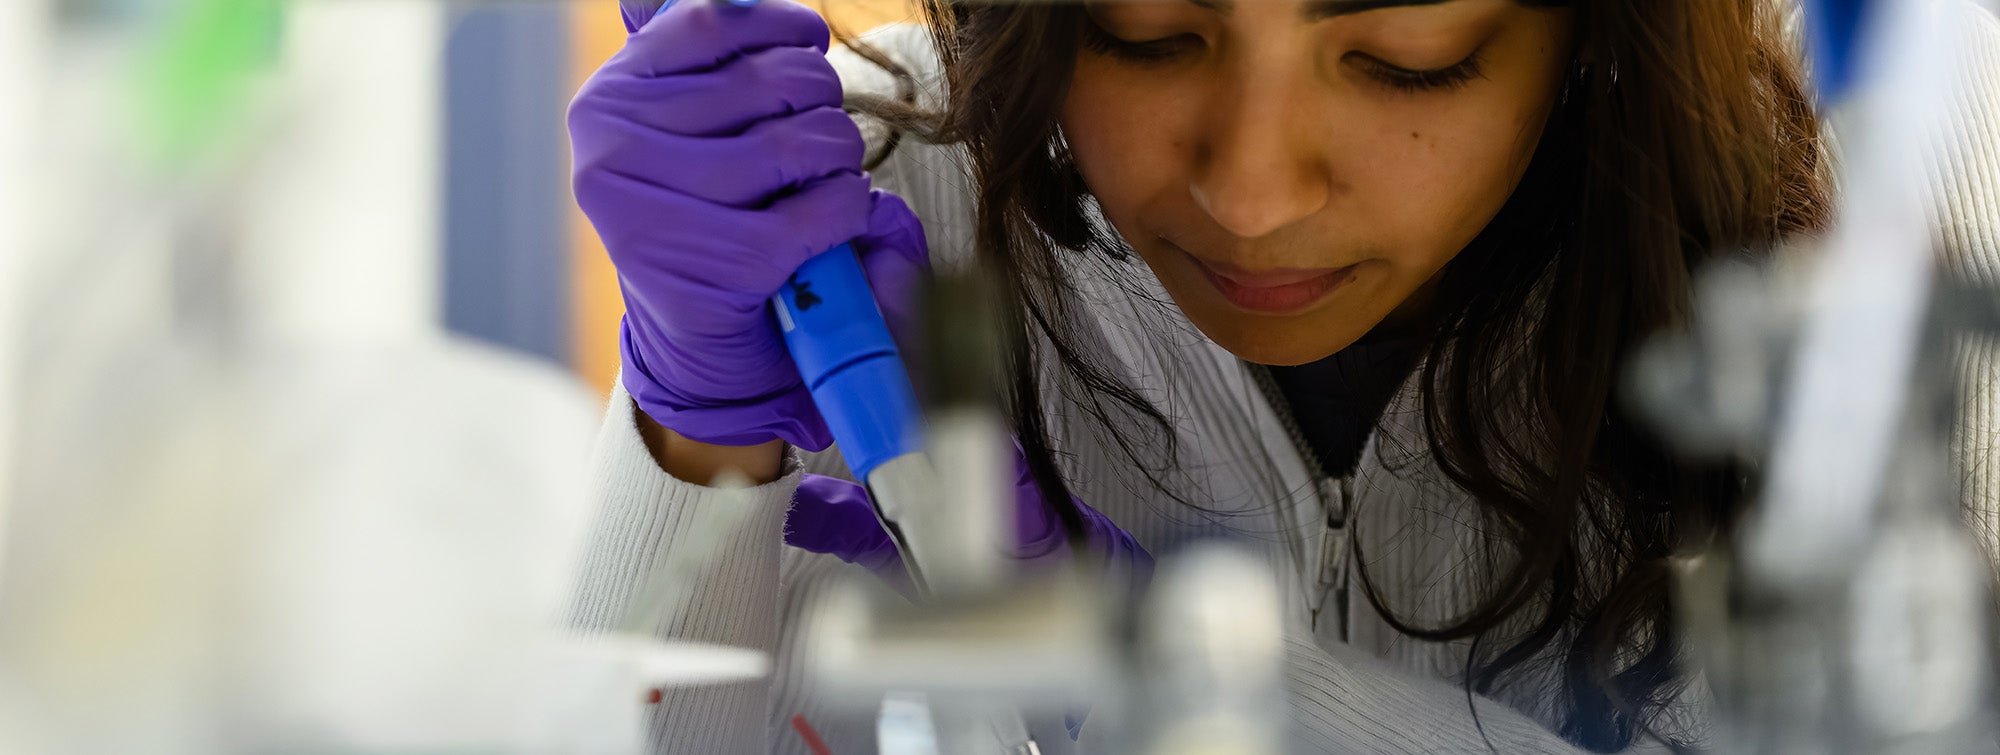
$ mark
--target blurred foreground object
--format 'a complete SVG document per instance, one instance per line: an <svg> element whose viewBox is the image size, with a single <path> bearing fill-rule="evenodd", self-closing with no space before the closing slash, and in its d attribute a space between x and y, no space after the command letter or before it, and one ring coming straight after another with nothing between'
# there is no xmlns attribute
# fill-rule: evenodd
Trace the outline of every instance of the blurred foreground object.
<svg viewBox="0 0 2000 755"><path fill-rule="evenodd" d="M1832 230L1764 268L1729 261L1701 273L1691 338L1667 338L1644 352L1634 369L1635 389L1666 434L1692 455L1739 460L1760 472L1754 505L1734 523L1713 523L1729 536L1683 562L1678 611L1719 706L1713 747L1720 752L1876 752L1955 753L1994 747L1993 566L1965 519L1970 504L1993 493L1980 472L1952 468L1954 414L1964 396L1989 394L1994 386L1956 382L1991 370L1956 371L1962 351L2000 338L2000 283L1938 263L1938 241L1957 230L1937 227L1938 191L1993 190L1994 93L1960 91L1962 81L1993 81L1997 22L1969 5L1938 0L1809 3L1823 107L1840 138L1838 210ZM1989 238L1946 253L1995 255ZM1981 176L1937 175L1940 166L1969 166ZM1988 416L1964 418L1989 433Z"/></svg>
<svg viewBox="0 0 2000 755"><path fill-rule="evenodd" d="M584 459L601 406L560 370L448 337L438 317L439 70L447 9L436 3L222 0L118 4L61 13L44 0L7 0L0 35L32 43L0 46L1 218L9 270L0 354L8 409L0 584L0 748L12 753L451 752L633 752L640 745L643 688L664 678L761 674L764 659L635 644L577 643L554 631L585 496Z"/></svg>
<svg viewBox="0 0 2000 755"><path fill-rule="evenodd" d="M1155 580L1144 552L1072 539L1066 560L1007 559L1014 551L1003 534L1020 482L1007 474L1008 429L998 410L1001 331L993 321L991 277L941 272L926 298L923 358L916 371L928 387L926 456L934 463L934 485L909 503L926 508L926 525L911 535L956 545L933 553L958 562L930 572L965 575L913 602L874 579L837 581L805 615L801 643L809 674L836 699L868 707L879 701L877 744L882 755L1036 755L1069 752L1086 716L1091 719L1087 749L1139 753L1231 753L1271 755L1285 751L1288 735L1279 590L1269 564L1228 544L1202 543L1164 561Z"/></svg>
<svg viewBox="0 0 2000 755"><path fill-rule="evenodd" d="M811 674L838 698L862 705L881 700L878 741L882 755L1067 753L1084 714L1092 720L1085 733L1089 748L1157 755L1193 754L1272 755L1287 752L1289 729L1278 587L1266 562L1232 545L1208 542L1162 559L1158 575L1139 606L1127 606L1114 588L1073 571L1056 571L971 599L914 606L888 588L856 579L834 585L807 616L803 635ZM1013 738L990 728L984 717L1016 709L1036 739L1014 750L994 745Z"/></svg>

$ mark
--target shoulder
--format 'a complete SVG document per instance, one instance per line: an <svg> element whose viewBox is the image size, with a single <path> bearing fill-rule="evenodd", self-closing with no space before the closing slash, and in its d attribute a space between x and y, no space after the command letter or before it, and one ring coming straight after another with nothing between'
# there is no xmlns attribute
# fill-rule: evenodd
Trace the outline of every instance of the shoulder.
<svg viewBox="0 0 2000 755"><path fill-rule="evenodd" d="M1983 6L1968 0L1948 0L1940 7L1951 19L1941 26L1953 30L1955 53L1953 74L1940 89L1948 99L1945 122L1937 125L1942 133L1933 135L1932 160L1925 168L1934 197L1929 203L1944 246L1945 264L1956 273L1987 283L2000 276L2000 20Z"/></svg>
<svg viewBox="0 0 2000 755"><path fill-rule="evenodd" d="M927 143L905 134L871 174L874 186L902 197L923 223L933 265L945 270L969 263L973 255L976 185L963 145ZM898 23L880 27L859 36L856 41L882 54L909 74L908 84L899 82L897 76L849 47L835 48L828 55L848 95L898 97L904 85L913 87L918 106L935 112L944 108L950 97L933 37L927 27L918 23ZM869 117L856 115L871 156L882 152L890 132L886 126Z"/></svg>
<svg viewBox="0 0 2000 755"><path fill-rule="evenodd" d="M932 35L923 23L905 22L881 26L857 36L857 41L884 54L911 73L927 91L922 93L938 98L937 105L942 103L942 68ZM830 50L827 57L840 77L848 94L869 93L891 96L896 94L896 81L892 75L848 46L843 45Z"/></svg>

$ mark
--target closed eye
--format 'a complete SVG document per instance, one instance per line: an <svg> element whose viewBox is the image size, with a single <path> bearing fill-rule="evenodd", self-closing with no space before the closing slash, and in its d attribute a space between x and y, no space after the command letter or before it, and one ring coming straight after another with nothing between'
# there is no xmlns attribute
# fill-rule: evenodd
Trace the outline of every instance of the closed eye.
<svg viewBox="0 0 2000 755"><path fill-rule="evenodd" d="M1084 45L1091 51L1126 61L1145 64L1167 62L1202 49L1206 43L1200 35L1187 33L1159 39L1140 41L1125 40L1106 31L1095 23L1085 24Z"/></svg>
<svg viewBox="0 0 2000 755"><path fill-rule="evenodd" d="M1395 65L1372 55L1357 52L1349 53L1349 57L1369 76L1384 85L1399 92L1410 93L1457 90L1483 75L1483 59L1476 49L1472 54L1456 64L1436 69L1413 69Z"/></svg>

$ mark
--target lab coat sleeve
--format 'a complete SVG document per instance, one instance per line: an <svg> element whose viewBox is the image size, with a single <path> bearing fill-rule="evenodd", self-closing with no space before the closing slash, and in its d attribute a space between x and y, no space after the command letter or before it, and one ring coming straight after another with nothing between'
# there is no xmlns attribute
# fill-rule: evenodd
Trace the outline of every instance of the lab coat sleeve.
<svg viewBox="0 0 2000 755"><path fill-rule="evenodd" d="M785 516L803 474L798 457L789 457L781 478L749 490L748 499L677 479L659 468L637 432L635 406L622 387L615 390L592 457L589 499L597 508L585 540L568 619L572 628L589 631L611 628L621 620L660 554L699 538L717 536L696 529L703 506L749 506L752 510L746 521L715 548L716 557L694 576L688 607L655 628L659 637L745 647L776 656L783 624L781 617L780 568ZM773 683L770 677L752 682L665 690L652 711L649 739L653 753L763 753L771 750L767 711Z"/></svg>
<svg viewBox="0 0 2000 755"><path fill-rule="evenodd" d="M1947 280L2000 290L2000 19L1969 1L1951 5L1964 19L1946 25L1961 37L1955 41L1963 55L1959 72L1946 86L1949 114L1924 169L1933 194L1927 203L1935 227ZM1953 456L1970 527L1996 565L2000 567L2000 340L1989 334L1967 334L1954 339L1949 359L1961 392L1958 419L1951 438Z"/></svg>
<svg viewBox="0 0 2000 755"><path fill-rule="evenodd" d="M1486 752L1579 753L1583 752L1527 715L1504 704L1480 696L1469 697L1461 686L1409 673L1356 650L1339 648L1329 651L1302 634L1286 637L1287 675L1297 752L1433 753ZM1472 716L1476 701L1478 718Z"/></svg>
<svg viewBox="0 0 2000 755"><path fill-rule="evenodd" d="M871 156L886 154L886 158L870 172L874 186L901 196L922 222L933 268L943 271L964 272L974 257L975 183L963 145L926 143L907 133L889 150L885 145L889 129L866 115L856 117ZM861 35L858 39L902 66L911 78L912 91L919 106L934 111L942 108L948 98L931 34L921 24L903 23L884 26ZM900 93L896 77L847 47L833 49L828 56L848 95L873 95L895 99Z"/></svg>

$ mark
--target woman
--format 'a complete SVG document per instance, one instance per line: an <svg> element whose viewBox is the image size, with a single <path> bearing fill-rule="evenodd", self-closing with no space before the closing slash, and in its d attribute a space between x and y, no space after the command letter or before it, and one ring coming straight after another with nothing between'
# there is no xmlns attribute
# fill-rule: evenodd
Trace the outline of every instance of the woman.
<svg viewBox="0 0 2000 755"><path fill-rule="evenodd" d="M841 752L874 752L870 721L817 700L796 676L786 623L843 559L882 570L882 538L854 536L858 491L840 480L803 474L839 464L786 451L827 447L826 431L764 318L763 303L805 257L852 238L893 323L926 264L991 264L1008 286L1010 404L1024 454L1023 540L1047 539L1052 518L1079 543L1129 563L1191 538L1226 533L1268 543L1297 624L1288 666L1302 747L1327 751L1616 750L1688 743L1701 729L1667 601L1667 559L1736 511L1745 480L1737 470L1675 460L1620 405L1618 362L1645 335L1681 324L1694 269L1723 250L1762 249L1825 224L1828 202L1818 126L1775 13L1755 0L1258 0L1095 0L1079 4L928 2L926 26L890 27L828 57L825 25L784 0L744 9L684 0L655 16L627 11L630 42L583 90L571 112L578 199L618 264L627 304L624 373L600 445L601 519L584 576L575 621L610 624L654 552L677 545L722 468L757 479L755 520L697 586L693 608L663 633L776 651L782 670L768 683L666 693L657 714L656 746L667 752L806 751L782 722L802 714ZM1989 228L1992 208L1972 206L1973 224ZM1079 749L1105 748L1085 725Z"/></svg>

